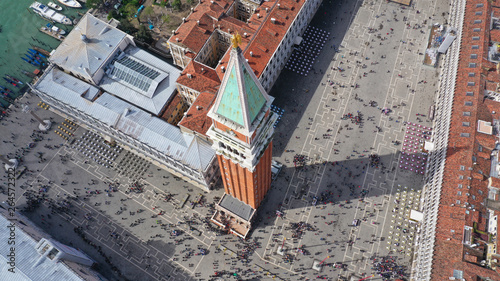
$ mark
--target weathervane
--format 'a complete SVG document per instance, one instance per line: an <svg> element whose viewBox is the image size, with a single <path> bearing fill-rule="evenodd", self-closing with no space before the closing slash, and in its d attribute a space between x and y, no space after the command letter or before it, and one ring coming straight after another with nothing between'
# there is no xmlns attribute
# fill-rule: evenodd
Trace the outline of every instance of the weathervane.
<svg viewBox="0 0 500 281"><path fill-rule="evenodd" d="M237 31L231 38L231 41L233 48L238 48L238 47L241 42L241 37Z"/></svg>

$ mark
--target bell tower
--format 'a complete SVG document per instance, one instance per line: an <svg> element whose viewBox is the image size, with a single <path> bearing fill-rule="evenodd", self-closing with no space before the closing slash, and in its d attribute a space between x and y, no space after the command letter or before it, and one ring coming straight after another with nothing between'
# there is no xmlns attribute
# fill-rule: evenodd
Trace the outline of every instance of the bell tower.
<svg viewBox="0 0 500 281"><path fill-rule="evenodd" d="M231 196L248 205L254 209L258 208L271 185L272 140L274 132L274 126L277 116L269 109L274 98L268 95L244 57L240 48L241 37L237 34L231 38L232 47L226 71L219 89L216 100L208 115L214 121L206 134L213 140L213 147L216 152L226 194Z"/></svg>

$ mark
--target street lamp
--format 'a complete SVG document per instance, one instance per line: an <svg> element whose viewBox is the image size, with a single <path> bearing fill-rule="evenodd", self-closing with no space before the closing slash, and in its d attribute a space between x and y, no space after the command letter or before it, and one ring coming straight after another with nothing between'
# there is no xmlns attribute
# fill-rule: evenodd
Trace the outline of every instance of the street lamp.
<svg viewBox="0 0 500 281"><path fill-rule="evenodd" d="M19 161L16 159L9 159L4 155L0 155L0 159L4 164L4 166L5 170L16 169L18 167Z"/></svg>
<svg viewBox="0 0 500 281"><path fill-rule="evenodd" d="M52 124L52 123L49 119L43 120L32 111L28 105L24 105L23 108L23 112L27 113L28 111L39 123L39 130L45 132L49 130Z"/></svg>

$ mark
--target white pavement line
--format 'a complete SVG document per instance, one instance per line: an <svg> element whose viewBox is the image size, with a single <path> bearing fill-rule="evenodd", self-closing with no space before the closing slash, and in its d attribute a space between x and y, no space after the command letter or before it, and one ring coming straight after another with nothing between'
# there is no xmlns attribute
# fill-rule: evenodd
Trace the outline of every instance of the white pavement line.
<svg viewBox="0 0 500 281"><path fill-rule="evenodd" d="M37 175L36 175L31 183L32 185L39 176L44 178L48 180L47 178L42 175L42 173L52 161L59 153L64 147L64 145L58 149L54 155L47 163ZM21 195L15 202L17 204L18 201L22 198L22 194L24 194L24 191Z"/></svg>
<svg viewBox="0 0 500 281"><path fill-rule="evenodd" d="M355 213L354 218L356 217L359 209L360 204L364 204L366 208L366 203L359 201L358 202L357 207ZM368 174L368 171L370 167L368 166L366 170L365 177L362 186L365 186ZM397 170L394 174L394 179L392 180L391 193L395 183L394 182L397 172ZM388 93L384 102L384 106L386 104L389 97L389 90ZM396 69L397 59L396 60L394 64L393 70ZM347 255L347 249L343 260L345 262ZM377 142L377 140L375 137L373 146L375 146ZM384 222L381 228L381 229L385 229L383 227L385 224L386 219L384 219ZM398 54L402 46L401 42L400 45L398 49ZM382 117L379 121L379 126L381 125L383 120L382 121ZM393 76L390 83L392 83L392 81L394 81L395 77ZM406 30L406 28L403 32L403 37ZM389 205L385 208L388 209ZM380 149L380 147L377 148ZM378 252L378 247L377 250Z"/></svg>

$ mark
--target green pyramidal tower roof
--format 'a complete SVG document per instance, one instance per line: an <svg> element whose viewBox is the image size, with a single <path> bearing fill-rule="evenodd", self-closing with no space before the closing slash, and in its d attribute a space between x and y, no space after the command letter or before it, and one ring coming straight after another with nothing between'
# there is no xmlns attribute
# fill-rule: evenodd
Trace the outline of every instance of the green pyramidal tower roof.
<svg viewBox="0 0 500 281"><path fill-rule="evenodd" d="M232 48L227 70L222 81L214 107L213 111L218 117L227 119L243 127L249 131L251 131L252 124L264 106L270 101L269 97L243 56L240 47Z"/></svg>

